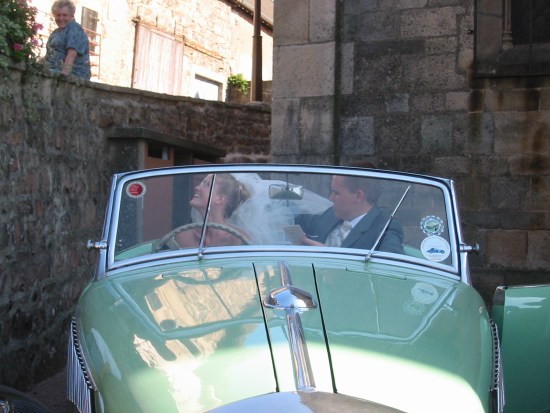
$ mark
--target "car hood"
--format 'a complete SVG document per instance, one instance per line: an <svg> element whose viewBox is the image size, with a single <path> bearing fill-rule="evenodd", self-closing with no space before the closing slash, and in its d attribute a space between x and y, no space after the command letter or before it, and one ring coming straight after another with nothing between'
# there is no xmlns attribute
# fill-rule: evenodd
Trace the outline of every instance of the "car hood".
<svg viewBox="0 0 550 413"><path fill-rule="evenodd" d="M288 258L283 262L267 258L255 257L245 261L207 259L200 262L172 264L122 272L91 284L81 297L76 315L79 339L92 377L97 385L97 405L106 411L154 412L198 412L212 409L241 400L272 393L302 390L334 393L371 401L409 412L463 411L480 412L487 409L491 377L492 343L488 316L481 298L471 287L448 276L381 263L317 258L313 260ZM293 287L291 304L272 305L287 286ZM302 378L299 365L306 369L307 389L299 389ZM288 325L297 319L300 336ZM312 301L305 303L300 293L310 297Z"/></svg>

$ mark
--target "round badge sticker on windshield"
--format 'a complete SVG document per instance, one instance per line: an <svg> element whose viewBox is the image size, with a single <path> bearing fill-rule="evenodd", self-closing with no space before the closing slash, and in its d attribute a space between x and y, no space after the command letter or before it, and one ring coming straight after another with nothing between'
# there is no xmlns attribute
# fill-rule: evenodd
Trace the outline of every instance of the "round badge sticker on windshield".
<svg viewBox="0 0 550 413"><path fill-rule="evenodd" d="M423 218L420 224L422 230L425 234L429 236L440 235L444 230L444 224L442 219L434 215L430 215Z"/></svg>
<svg viewBox="0 0 550 413"><path fill-rule="evenodd" d="M421 251L424 257L429 260L439 262L445 260L450 254L450 246L448 242L443 238L439 236L429 236L422 241L421 246Z"/></svg>
<svg viewBox="0 0 550 413"><path fill-rule="evenodd" d="M126 194L131 198L139 198L143 197L146 191L146 187L143 183L139 181L134 181L136 182L131 182L126 188Z"/></svg>

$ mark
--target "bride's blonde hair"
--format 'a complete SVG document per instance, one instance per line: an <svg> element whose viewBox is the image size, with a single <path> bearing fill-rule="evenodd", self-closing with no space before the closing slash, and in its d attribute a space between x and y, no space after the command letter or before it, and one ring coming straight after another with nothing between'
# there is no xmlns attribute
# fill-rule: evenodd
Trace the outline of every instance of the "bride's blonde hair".
<svg viewBox="0 0 550 413"><path fill-rule="evenodd" d="M215 184L217 186L219 193L224 195L227 200L224 210L224 217L228 218L232 215L236 208L249 198L250 194L244 186L243 184L230 174L217 174Z"/></svg>

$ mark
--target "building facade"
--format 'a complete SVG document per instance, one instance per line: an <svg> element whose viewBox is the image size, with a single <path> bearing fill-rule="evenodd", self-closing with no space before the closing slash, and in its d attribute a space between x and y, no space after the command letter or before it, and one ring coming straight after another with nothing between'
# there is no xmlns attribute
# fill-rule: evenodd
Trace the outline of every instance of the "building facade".
<svg viewBox="0 0 550 413"><path fill-rule="evenodd" d="M232 75L242 74L245 79L251 80L253 63L254 0L75 0L76 9L75 20L81 24L90 38L92 81L168 94L224 101L228 78ZM273 5L272 0L263 0L261 9L262 21L261 39L263 51L262 62L262 79L269 81L272 76L272 27ZM38 9L37 21L43 24L44 28L41 32L41 41L44 46L48 36L56 27L50 13L51 0L32 0L32 4Z"/></svg>
<svg viewBox="0 0 550 413"><path fill-rule="evenodd" d="M550 6L547 1L499 0L276 0L272 118L272 159L306 163L347 164L358 161L370 161L379 167L448 177L456 180L467 241L480 244L480 254L471 256L474 281L489 300L497 284L548 282L550 278L550 260L547 250L550 240L550 57L549 21Z"/></svg>

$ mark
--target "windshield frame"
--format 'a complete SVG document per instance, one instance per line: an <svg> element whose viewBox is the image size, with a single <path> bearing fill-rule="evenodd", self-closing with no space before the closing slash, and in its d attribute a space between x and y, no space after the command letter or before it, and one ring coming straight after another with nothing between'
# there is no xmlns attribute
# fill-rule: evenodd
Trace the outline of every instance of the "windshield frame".
<svg viewBox="0 0 550 413"><path fill-rule="evenodd" d="M355 259L365 259L368 255L370 259L387 259L414 264L460 275L463 264L459 255L459 246L463 244L458 218L458 210L455 200L454 186L452 180L408 173L380 170L349 167L270 164L208 164L210 165L183 166L131 172L114 175L111 198L107 212L103 240L107 246L102 264L106 272L129 266L140 265L161 259L174 259L197 260L222 254L265 253L274 254L281 252L296 254L313 254L317 253L343 255ZM451 248L450 252L452 265L442 264L381 251L372 251L342 248L287 245L250 245L198 248L191 248L179 250L163 251L117 261L115 257L116 237L120 215L121 201L125 185L129 182L147 178L174 175L200 173L252 173L250 172L319 174L328 175L352 175L378 178L406 183L410 182L437 188L442 191L445 205L448 235ZM357 251L363 251L362 255Z"/></svg>

